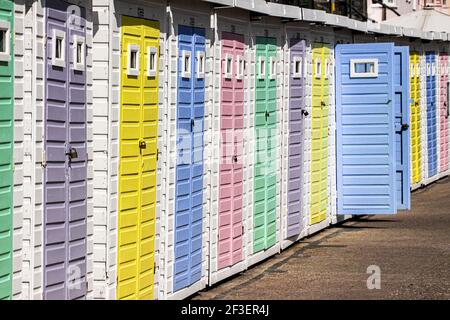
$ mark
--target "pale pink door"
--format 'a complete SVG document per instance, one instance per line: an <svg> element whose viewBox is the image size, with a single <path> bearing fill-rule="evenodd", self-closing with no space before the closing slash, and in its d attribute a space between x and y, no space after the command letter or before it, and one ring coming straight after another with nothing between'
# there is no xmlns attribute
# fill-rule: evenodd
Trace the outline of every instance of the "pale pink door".
<svg viewBox="0 0 450 320"><path fill-rule="evenodd" d="M448 146L448 99L447 94L448 74L448 54L445 52L441 52L440 57L440 117L440 172L448 171L448 151L449 153Z"/></svg>
<svg viewBox="0 0 450 320"><path fill-rule="evenodd" d="M243 186L243 150L242 141L244 114L244 36L223 31L221 43L221 96L220 117L221 135L220 139L221 151L219 170L219 206L218 269L220 269L234 265L242 260L242 242L243 226L242 222Z"/></svg>

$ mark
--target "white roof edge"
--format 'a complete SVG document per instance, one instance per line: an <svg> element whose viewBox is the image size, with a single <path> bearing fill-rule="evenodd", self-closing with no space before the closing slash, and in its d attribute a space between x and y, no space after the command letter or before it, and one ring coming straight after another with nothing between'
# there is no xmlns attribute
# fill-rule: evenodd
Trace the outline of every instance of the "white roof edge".
<svg viewBox="0 0 450 320"><path fill-rule="evenodd" d="M264 14L270 16L321 23L334 26L345 28L362 32L370 32L389 35L403 36L427 40L450 41L450 33L440 32L423 31L418 29L396 26L386 23L380 23L364 22L356 20L343 16L326 13L325 11L298 7L298 6L287 5L269 2L262 0L203 0L203 1L222 5L235 7Z"/></svg>

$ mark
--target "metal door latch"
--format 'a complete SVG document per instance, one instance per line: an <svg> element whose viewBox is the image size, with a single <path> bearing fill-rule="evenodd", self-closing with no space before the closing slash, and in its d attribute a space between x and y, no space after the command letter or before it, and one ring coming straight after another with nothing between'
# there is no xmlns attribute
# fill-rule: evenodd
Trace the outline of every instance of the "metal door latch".
<svg viewBox="0 0 450 320"><path fill-rule="evenodd" d="M323 107L327 106L326 105L324 101L321 101L321 106Z"/></svg>
<svg viewBox="0 0 450 320"><path fill-rule="evenodd" d="M302 108L301 112L303 116L307 117L309 114L309 112L307 110L303 109Z"/></svg>
<svg viewBox="0 0 450 320"><path fill-rule="evenodd" d="M195 126L195 120L193 119L191 119L191 128L192 130Z"/></svg>
<svg viewBox="0 0 450 320"><path fill-rule="evenodd" d="M270 115L269 111L266 111L265 114L265 118L267 122L267 118L268 119Z"/></svg>
<svg viewBox="0 0 450 320"><path fill-rule="evenodd" d="M403 130L407 130L409 128L409 124L405 124L407 123L403 124L402 125L401 129Z"/></svg>
<svg viewBox="0 0 450 320"><path fill-rule="evenodd" d="M68 155L70 159L76 159L78 158L78 154L76 149L72 147L70 147L66 153L67 157Z"/></svg>
<svg viewBox="0 0 450 320"><path fill-rule="evenodd" d="M233 162L237 163L238 162L238 158L235 154L233 157Z"/></svg>
<svg viewBox="0 0 450 320"><path fill-rule="evenodd" d="M140 140L142 141L139 141L139 148L142 149L146 149L146 142L144 140Z"/></svg>

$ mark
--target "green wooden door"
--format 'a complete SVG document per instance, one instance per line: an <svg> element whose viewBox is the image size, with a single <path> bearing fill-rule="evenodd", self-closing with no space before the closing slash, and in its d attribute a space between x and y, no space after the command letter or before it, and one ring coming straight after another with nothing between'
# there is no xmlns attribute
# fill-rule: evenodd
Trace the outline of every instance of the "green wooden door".
<svg viewBox="0 0 450 320"><path fill-rule="evenodd" d="M13 47L13 2L9 0L0 0L0 299L11 299L12 277L12 216L13 172L13 104L14 100L13 89Z"/></svg>
<svg viewBox="0 0 450 320"><path fill-rule="evenodd" d="M254 178L254 232L253 236L254 248L254 253L264 250L276 244L276 148L277 144L276 133L276 94L277 89L276 76L276 39L268 37L256 37L256 72L255 121L255 134L256 140Z"/></svg>

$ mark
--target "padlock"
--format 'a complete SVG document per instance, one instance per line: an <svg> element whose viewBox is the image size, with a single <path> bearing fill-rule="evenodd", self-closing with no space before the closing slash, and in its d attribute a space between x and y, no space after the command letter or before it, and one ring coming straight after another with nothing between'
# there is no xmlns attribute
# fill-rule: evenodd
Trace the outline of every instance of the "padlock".
<svg viewBox="0 0 450 320"><path fill-rule="evenodd" d="M143 140L142 139L139 143L139 148L142 149L146 149L146 142Z"/></svg>

